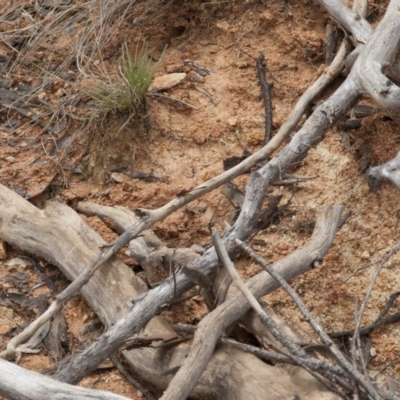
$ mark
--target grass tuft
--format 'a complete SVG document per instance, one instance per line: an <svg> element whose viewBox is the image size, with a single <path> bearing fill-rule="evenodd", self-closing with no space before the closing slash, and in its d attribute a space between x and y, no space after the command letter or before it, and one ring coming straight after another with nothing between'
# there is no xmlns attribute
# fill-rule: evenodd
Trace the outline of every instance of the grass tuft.
<svg viewBox="0 0 400 400"><path fill-rule="evenodd" d="M130 54L126 42L122 48L122 53L121 66L114 79L102 72L104 80L96 77L93 83L89 88L85 88L86 94L92 99L91 103L94 108L97 115L105 115L114 111L129 114L130 117L137 115L144 102L144 96L148 89L161 63L164 52L156 63L152 62L146 44L140 51L136 51L135 58Z"/></svg>

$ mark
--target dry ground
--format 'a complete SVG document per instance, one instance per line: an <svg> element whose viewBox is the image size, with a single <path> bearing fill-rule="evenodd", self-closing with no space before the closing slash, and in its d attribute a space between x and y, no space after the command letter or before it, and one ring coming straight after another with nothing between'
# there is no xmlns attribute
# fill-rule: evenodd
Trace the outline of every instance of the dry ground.
<svg viewBox="0 0 400 400"><path fill-rule="evenodd" d="M168 45L158 76L177 70L190 71L184 66L186 59L210 71L203 82L185 81L166 94L193 105L195 109L153 98L147 101L147 126L130 124L120 132L121 121L115 118L100 125L93 125L75 138L67 151L50 152L62 137L73 137L81 128L77 121L71 122L59 133L42 133L41 128L18 116L20 126L11 133L6 121L15 116L5 110L0 116L0 181L40 206L46 198L56 198L73 206L81 199L107 205L123 205L132 209L137 207L154 208L161 206L178 194L222 172L224 158L243 155L244 149L253 152L262 147L264 126L263 101L253 58L261 52L265 54L269 71L268 78L273 84L273 126L276 131L301 95L324 68L325 28L328 17L318 5L306 0L291 2L292 20L286 20L280 0L236 2L214 5L188 1L174 3L151 23L133 23L134 17L124 22L115 34L115 46L120 46L122 38L128 38L131 52L146 38L156 60L164 47ZM358 162L362 141L369 140L376 164L392 159L400 147L398 123L378 113L363 120L361 129L350 132L350 144L343 142L340 130L328 131L325 140L310 152L305 161L293 170L297 175L316 175L316 179L299 184L289 206L279 218L279 223L258 234L256 249L269 261L276 260L302 245L309 237L316 215L324 205L335 202L352 211L352 215L339 232L323 265L294 281L293 285L327 332L348 329L353 326L355 301L362 299L377 265L363 269L348 279L360 266L379 260L397 243L399 231L400 195L393 187L384 186L378 194L371 194ZM194 243L205 245L210 241L207 225L211 218L221 227L232 218L234 210L227 198L216 190L156 225L155 232L170 246L189 246ZM371 335L372 346L370 367L374 375L380 372L400 380L399 326L395 324L375 330ZM363 320L363 326L376 318L390 295L398 290L400 283L398 268L400 256L394 255L379 276ZM81 384L137 398L137 392L112 368L91 374ZM0 347L4 348L14 329L32 319L37 309L29 312L23 309L0 306ZM65 312L75 349L79 346L79 330L94 317L82 298L76 297L67 307ZM281 290L263 299L300 329L310 330L292 303ZM164 312L169 321L195 323L206 310L198 298ZM28 284L30 290L39 279L33 272L32 265L10 266L5 259L0 270L0 279L17 272L24 272L29 275ZM20 365L39 371L53 363L44 349L39 355L24 355ZM261 270L251 260L243 258L236 262L245 278ZM109 241L117 236L97 219L83 217ZM45 90L44 100L57 104L57 90L69 86L57 79L54 86ZM129 177L133 171L142 171L169 180L149 182ZM36 80L3 71L3 79L34 85ZM283 203L292 195L293 187L271 187L270 195L283 194ZM6 292L22 290L10 282L0 281L0 289ZM377 19L384 10L385 2L375 2L373 18ZM122 184L110 178L113 171L121 171L124 175ZM50 293L43 288L28 291L30 297ZM247 175L234 180L244 191ZM110 68L118 64L119 53L107 61ZM0 55L9 55L10 49L0 42ZM21 253L16 249L8 248L8 260ZM58 275L55 267L46 266L47 274ZM61 288L67 284L61 276L55 282ZM79 76L72 65L70 75ZM85 105L77 112L85 113Z"/></svg>

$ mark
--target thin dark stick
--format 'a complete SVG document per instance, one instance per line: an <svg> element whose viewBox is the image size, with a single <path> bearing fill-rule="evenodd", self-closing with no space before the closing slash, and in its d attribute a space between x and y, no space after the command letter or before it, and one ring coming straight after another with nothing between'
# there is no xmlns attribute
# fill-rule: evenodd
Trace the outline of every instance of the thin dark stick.
<svg viewBox="0 0 400 400"><path fill-rule="evenodd" d="M389 298L384 308L380 313L374 322L375 323L379 322L388 312L391 307L393 306L394 302L400 294L400 292L394 292Z"/></svg>
<svg viewBox="0 0 400 400"><path fill-rule="evenodd" d="M117 358L116 356L111 356L110 358L113 363L115 366L128 381L139 390L141 391L144 396L147 400L156 400L156 398L148 389L143 386L141 382L136 379L124 366Z"/></svg>
<svg viewBox="0 0 400 400"><path fill-rule="evenodd" d="M380 319L380 320L363 328L359 330L359 336L365 336L372 332L375 329L379 327L387 324L391 324L399 321L400 319L400 312L398 312L388 317ZM355 335L354 334L354 330L347 330L349 331L335 332L329 333L330 338L342 338Z"/></svg>
<svg viewBox="0 0 400 400"><path fill-rule="evenodd" d="M256 66L262 90L264 102L265 114L265 128L264 145L268 143L271 139L272 135L272 107L270 90L270 86L265 77L265 66L264 62L265 58L262 52L256 60Z"/></svg>

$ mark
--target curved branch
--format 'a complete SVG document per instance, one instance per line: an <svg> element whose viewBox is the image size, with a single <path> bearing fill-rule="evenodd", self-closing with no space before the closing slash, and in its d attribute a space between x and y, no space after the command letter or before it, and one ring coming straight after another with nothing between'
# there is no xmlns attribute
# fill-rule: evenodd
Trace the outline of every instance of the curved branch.
<svg viewBox="0 0 400 400"><path fill-rule="evenodd" d="M360 10L354 11L346 6L339 0L318 0L319 3L328 11L329 15L348 31L351 32L356 42L355 47L359 44L365 44L368 40L373 30L368 21L359 14L360 11L364 11L362 6Z"/></svg>
<svg viewBox="0 0 400 400"><path fill-rule="evenodd" d="M325 102L321 104L298 132L294 136L291 141L280 153L261 169L253 173L247 186L245 201L242 211L232 231L228 233L224 243L228 250L231 251L236 237L245 241L258 218L258 213L269 185L290 167L305 158L310 148L318 143L323 137L326 127L347 112L357 100L359 94L351 79L347 79L337 91ZM81 353L71 358L70 363L56 374L54 378L68 382L77 382L122 345L129 336L140 331L154 315L159 314L173 299L174 292L179 294L188 289L191 285L187 278L181 274L176 276L175 282L171 279L166 280L158 287L139 297L130 311L94 343ZM218 261L214 248L207 250L199 260L191 264L191 268L196 268L207 274L212 274ZM125 237L130 238L131 231Z"/></svg>
<svg viewBox="0 0 400 400"><path fill-rule="evenodd" d="M184 364L177 373L163 396L161 400L184 400L188 396L206 367L208 361L212 355L219 337L224 330L250 309L250 305L241 293L233 296L226 302L209 314L199 323L191 349ZM302 248L297 250L273 265L286 280L291 280L296 276L310 269L315 261L323 259L331 245L339 223L342 207L335 205L326 208L322 215L318 218L314 232L309 242ZM249 280L246 285L255 297L259 298L278 288L279 284L266 272L262 272Z"/></svg>
<svg viewBox="0 0 400 400"><path fill-rule="evenodd" d="M383 18L371 36L361 53L353 67L350 75L361 90L366 92L381 106L385 108L398 111L400 104L400 88L384 74L393 64L400 48L400 0L392 0L389 5Z"/></svg>

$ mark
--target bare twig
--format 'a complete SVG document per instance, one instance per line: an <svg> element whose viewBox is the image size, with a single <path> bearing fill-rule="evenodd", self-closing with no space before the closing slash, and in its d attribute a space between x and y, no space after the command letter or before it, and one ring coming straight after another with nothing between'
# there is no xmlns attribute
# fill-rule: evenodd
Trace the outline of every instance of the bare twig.
<svg viewBox="0 0 400 400"><path fill-rule="evenodd" d="M166 101L170 101L174 103L183 105L191 109L196 110L198 108L188 103L176 98L169 96L168 96L158 93L151 92L146 94L148 95L146 96L151 97L160 98L166 100Z"/></svg>
<svg viewBox="0 0 400 400"><path fill-rule="evenodd" d="M177 392L183 398L188 395L202 373L214 350L216 343L221 332L242 316L250 307L244 296L232 296L229 300L218 307L199 323L192 346L183 366L174 378L164 395L163 399L177 399ZM313 236L309 244L286 257L274 265L287 279L300 272L299 269L307 269L324 255L330 246L342 208L338 206L331 206L325 210L325 214L318 219ZM273 289L268 285L272 284L277 288L277 283L269 277L267 273L262 273L254 277L247 282L248 287L256 297L260 297ZM302 349L295 345L295 352L303 353ZM184 385L184 391L181 390Z"/></svg>
<svg viewBox="0 0 400 400"><path fill-rule="evenodd" d="M282 286L299 308L306 320L320 337L326 346L331 349L331 350L342 366L345 369L354 376L354 378L369 394L373 398L378 400L382 397L371 383L369 377L363 375L355 368L351 364L327 334L312 316L302 300L282 276L267 263L260 255L255 252L248 246L238 240L236 240L242 249L252 256L256 262L263 266L263 267ZM388 393L382 389L380 392L385 394L386 398L390 398Z"/></svg>
<svg viewBox="0 0 400 400"><path fill-rule="evenodd" d="M261 53L256 61L256 66L261 86L264 102L265 122L265 126L264 145L268 143L272 136L272 106L270 89L270 85L267 81L265 75L265 66L264 61L265 59L264 54Z"/></svg>
<svg viewBox="0 0 400 400"><path fill-rule="evenodd" d="M356 343L355 342L359 336L360 327L362 319L363 314L365 310L368 300L371 295L372 291L380 272L385 264L394 254L400 250L400 243L399 243L391 249L388 253L381 261L372 278L369 286L365 295L356 319L354 332L352 338L352 343ZM354 346L354 344L351 345Z"/></svg>

